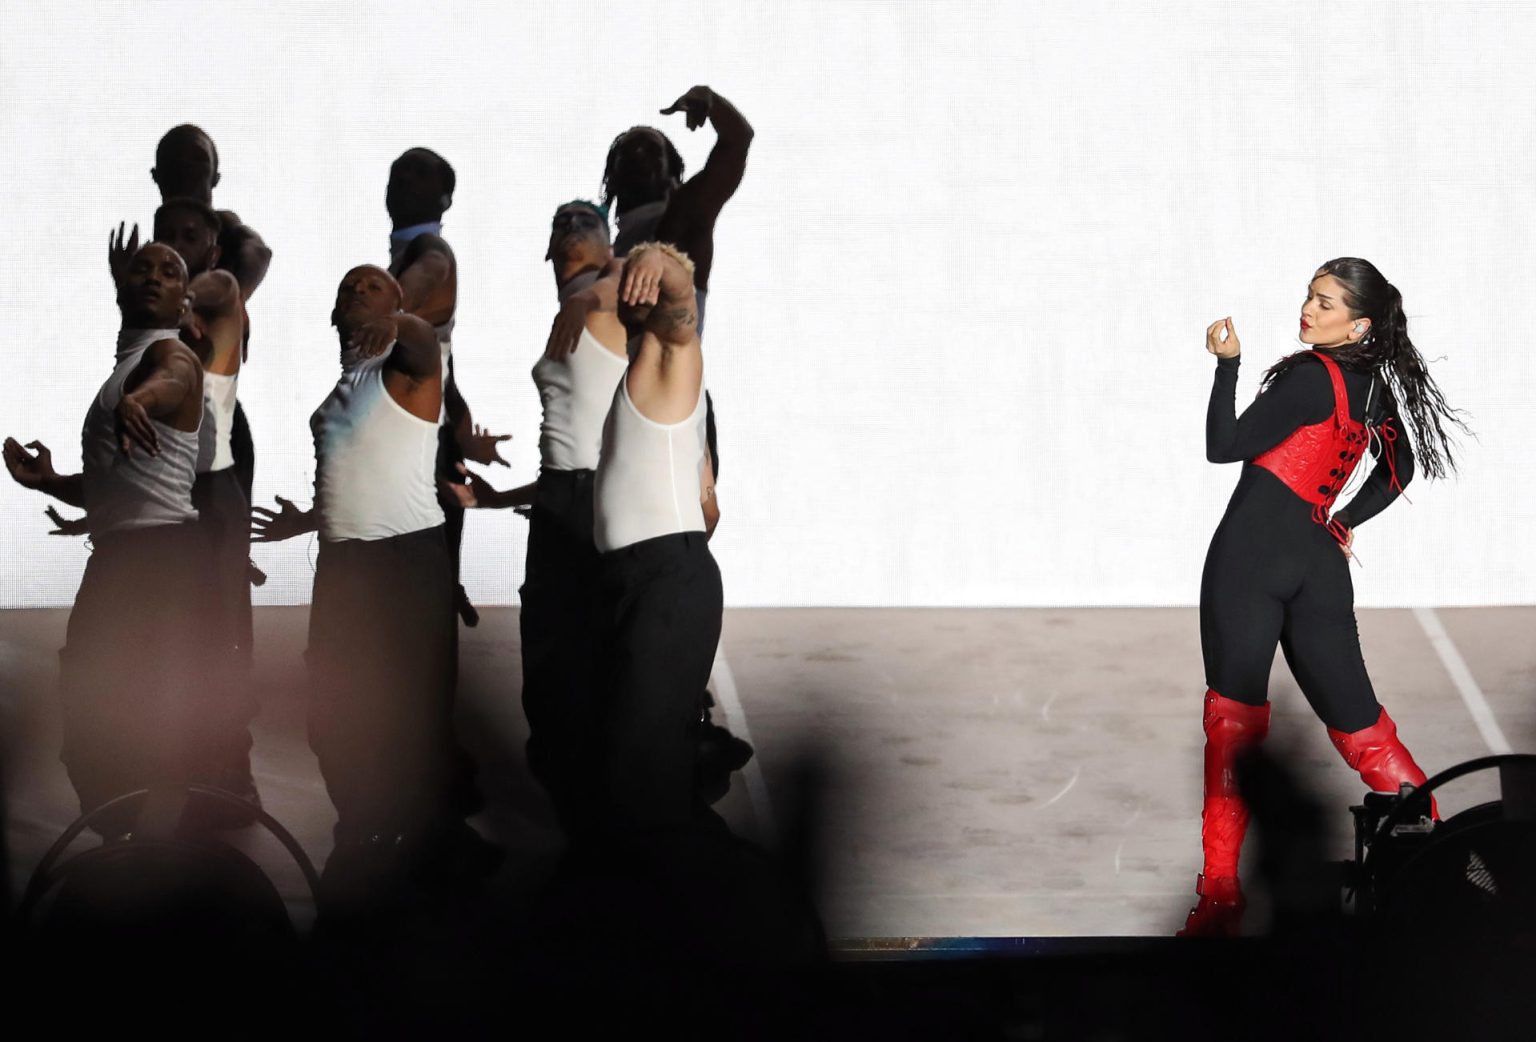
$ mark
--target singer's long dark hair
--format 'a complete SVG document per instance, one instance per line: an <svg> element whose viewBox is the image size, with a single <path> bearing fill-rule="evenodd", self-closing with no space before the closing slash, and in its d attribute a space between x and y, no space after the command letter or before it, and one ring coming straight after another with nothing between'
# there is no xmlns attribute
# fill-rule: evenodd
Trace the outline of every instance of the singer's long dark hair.
<svg viewBox="0 0 1536 1042"><path fill-rule="evenodd" d="M1317 274L1334 276L1344 287L1344 303L1353 318L1367 318L1371 323L1368 333L1357 342L1324 349L1341 367L1364 373L1380 371L1410 433L1420 467L1429 477L1440 478L1456 471L1452 440L1446 428L1453 426L1470 433L1459 411L1449 406L1428 371L1425 362L1409 338L1401 294L1369 261L1347 257L1327 261ZM1261 386L1266 387L1278 376L1303 360L1308 351L1301 351L1282 359L1266 372Z"/></svg>

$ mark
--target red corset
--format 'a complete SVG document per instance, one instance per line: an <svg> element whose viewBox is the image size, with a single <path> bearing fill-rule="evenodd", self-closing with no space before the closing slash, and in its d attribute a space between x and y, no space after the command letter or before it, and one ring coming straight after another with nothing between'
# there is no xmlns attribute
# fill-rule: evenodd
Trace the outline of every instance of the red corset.
<svg viewBox="0 0 1536 1042"><path fill-rule="evenodd" d="M1350 417L1347 394L1342 374L1336 362L1325 354L1312 352L1301 357L1315 358L1327 368L1334 394L1335 414L1320 423L1300 427L1274 448L1254 458L1251 462L1272 472L1297 496L1314 505L1313 520L1324 525L1342 543L1347 537L1347 529L1330 517L1331 507L1368 447L1368 427ZM1386 451L1391 453L1396 434L1388 422L1381 426Z"/></svg>

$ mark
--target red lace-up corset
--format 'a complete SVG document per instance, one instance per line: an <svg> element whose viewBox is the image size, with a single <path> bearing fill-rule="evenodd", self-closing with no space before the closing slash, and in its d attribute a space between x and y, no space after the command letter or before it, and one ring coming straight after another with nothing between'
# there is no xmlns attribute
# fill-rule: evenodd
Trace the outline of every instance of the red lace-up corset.
<svg viewBox="0 0 1536 1042"><path fill-rule="evenodd" d="M1330 516L1334 502L1365 452L1369 442L1368 427L1350 417L1347 394L1342 374L1336 362L1325 354L1313 352L1304 357L1313 357L1325 366L1333 388L1335 405L1334 414L1320 423L1300 427L1274 448L1254 458L1251 462L1272 472L1299 497L1314 505L1313 520L1323 525L1342 543L1347 537L1347 530ZM1390 466L1395 455L1392 444L1397 436L1389 421L1382 424L1381 432ZM1396 486L1395 469L1392 482Z"/></svg>

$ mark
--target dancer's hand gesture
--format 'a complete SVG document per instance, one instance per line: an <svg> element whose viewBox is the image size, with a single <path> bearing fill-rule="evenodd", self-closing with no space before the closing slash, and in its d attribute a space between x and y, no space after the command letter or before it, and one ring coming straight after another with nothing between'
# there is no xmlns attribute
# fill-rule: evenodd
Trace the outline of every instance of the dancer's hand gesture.
<svg viewBox="0 0 1536 1042"><path fill-rule="evenodd" d="M1206 347L1208 352L1219 358L1228 358L1237 357L1240 353L1240 342L1229 317L1211 323L1206 332Z"/></svg>
<svg viewBox="0 0 1536 1042"><path fill-rule="evenodd" d="M131 455L131 447L136 444L151 457L159 455L158 435L151 417L132 392L122 397L115 411L115 421L119 446L125 456Z"/></svg>
<svg viewBox="0 0 1536 1042"><path fill-rule="evenodd" d="M251 532L253 542L269 542L282 541L315 529L313 511L301 511L290 501L279 496L275 498L281 512L274 512L266 508L252 507Z"/></svg>
<svg viewBox="0 0 1536 1042"><path fill-rule="evenodd" d="M512 435L495 435L479 425L475 424L471 435L459 445L466 459L482 465L498 463L504 466L509 466L506 460L501 457L498 444L512 439Z"/></svg>
<svg viewBox="0 0 1536 1042"><path fill-rule="evenodd" d="M124 238L125 230L125 222L121 222L115 236L109 229L109 246L108 255L109 269L115 287L120 285L130 263L139 246L139 227L135 223L130 237L125 244Z"/></svg>
<svg viewBox="0 0 1536 1042"><path fill-rule="evenodd" d="M349 346L358 351L363 358L372 358L383 354L395 343L398 336L398 323L394 317L386 316L371 321L356 330L350 339Z"/></svg>
<svg viewBox="0 0 1536 1042"><path fill-rule="evenodd" d="M694 87L680 97L670 106L660 110L661 114L671 114L681 111L685 113L686 125L691 131L697 129L707 121L714 98L713 92L709 87L701 85Z"/></svg>
<svg viewBox="0 0 1536 1042"><path fill-rule="evenodd" d="M655 305L659 300L661 283L667 259L666 255L659 249L650 249L627 258L620 292L620 300L631 306Z"/></svg>
<svg viewBox="0 0 1536 1042"><path fill-rule="evenodd" d="M39 441L28 442L25 448L13 438L6 438L3 447L3 455L6 467L16 482L29 489L39 489L58 476L52 464L51 452L47 446ZM26 451L27 448L36 449L35 455Z"/></svg>
<svg viewBox="0 0 1536 1042"><path fill-rule="evenodd" d="M54 506L45 507L45 514L56 527L47 534L65 536L77 536L88 533L88 516L84 515L78 518L72 519L63 517Z"/></svg>
<svg viewBox="0 0 1536 1042"><path fill-rule="evenodd" d="M587 293L576 293L563 302L554 320L544 356L557 362L576 351L581 334L585 328L588 316L593 309L593 302Z"/></svg>
<svg viewBox="0 0 1536 1042"><path fill-rule="evenodd" d="M464 463L456 464L457 472L467 479L467 483L452 482L445 479L439 479L438 484L440 493L451 502L456 502L459 507L467 510L489 505L489 501L500 494L485 479L468 470Z"/></svg>
<svg viewBox="0 0 1536 1042"><path fill-rule="evenodd" d="M1340 548L1346 558L1353 558L1352 545L1354 537L1354 533L1352 529L1345 529L1345 535L1343 540L1340 544Z"/></svg>

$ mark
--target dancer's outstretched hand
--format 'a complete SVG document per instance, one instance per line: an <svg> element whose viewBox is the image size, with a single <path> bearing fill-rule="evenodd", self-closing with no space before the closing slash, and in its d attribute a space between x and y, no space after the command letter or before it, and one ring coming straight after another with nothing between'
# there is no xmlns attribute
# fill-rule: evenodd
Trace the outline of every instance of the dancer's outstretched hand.
<svg viewBox="0 0 1536 1042"><path fill-rule="evenodd" d="M45 514L56 527L47 534L62 536L78 536L88 533L88 519L86 515L72 519L63 517L54 506L45 507Z"/></svg>
<svg viewBox="0 0 1536 1042"><path fill-rule="evenodd" d="M115 421L119 447L125 456L131 455L132 446L136 444L151 457L159 455L158 434L147 411L132 392L122 397L115 411Z"/></svg>
<svg viewBox="0 0 1536 1042"><path fill-rule="evenodd" d="M1206 330L1206 345L1208 352L1220 358L1228 358L1237 357L1240 353L1240 342L1229 317L1213 322Z"/></svg>
<svg viewBox="0 0 1536 1042"><path fill-rule="evenodd" d="M28 442L25 448L13 438L6 438L3 445L3 456L6 467L16 482L29 489L38 489L57 476L52 463L51 452L47 446L39 441ZM27 447L36 450L36 455L27 452Z"/></svg>
<svg viewBox="0 0 1536 1042"><path fill-rule="evenodd" d="M648 249L637 256L632 255L627 259L620 290L620 300L632 306L655 305L659 299L661 282L668 256L658 249Z"/></svg>
<svg viewBox="0 0 1536 1042"><path fill-rule="evenodd" d="M552 360L559 361L575 351L592 308L592 302L585 293L576 293L563 302L554 320L544 356Z"/></svg>
<svg viewBox="0 0 1536 1042"><path fill-rule="evenodd" d="M301 511L291 502L279 496L274 498L281 511L275 512L266 508L252 507L251 530L252 542L270 542L281 541L314 530L313 511Z"/></svg>
<svg viewBox="0 0 1536 1042"><path fill-rule="evenodd" d="M680 97L670 106L661 110L661 114L671 114L681 111L685 112L686 124L689 130L696 130L707 121L714 98L713 92L709 87L701 85L694 87Z"/></svg>
<svg viewBox="0 0 1536 1042"><path fill-rule="evenodd" d="M481 465L490 465L494 463L509 466L506 460L501 457L499 450L500 443L511 440L512 435L494 435L478 424L473 427L473 433L460 447L466 459Z"/></svg>
<svg viewBox="0 0 1536 1042"><path fill-rule="evenodd" d="M350 339L349 346L356 350L365 358L372 358L384 354L396 341L398 334L398 323L394 317L386 316L371 321L356 330Z"/></svg>
<svg viewBox="0 0 1536 1042"><path fill-rule="evenodd" d="M456 502L461 509L473 509L488 506L500 493L483 478L468 469L462 462L455 466L459 473L467 479L467 483L452 482L445 479L439 479L438 484L440 493L451 502Z"/></svg>
<svg viewBox="0 0 1536 1042"><path fill-rule="evenodd" d="M115 236L109 229L109 248L108 252L109 270L113 279L114 287L120 285L134 254L138 251L140 233L137 223L133 226L131 237L124 243L125 222L121 222Z"/></svg>

